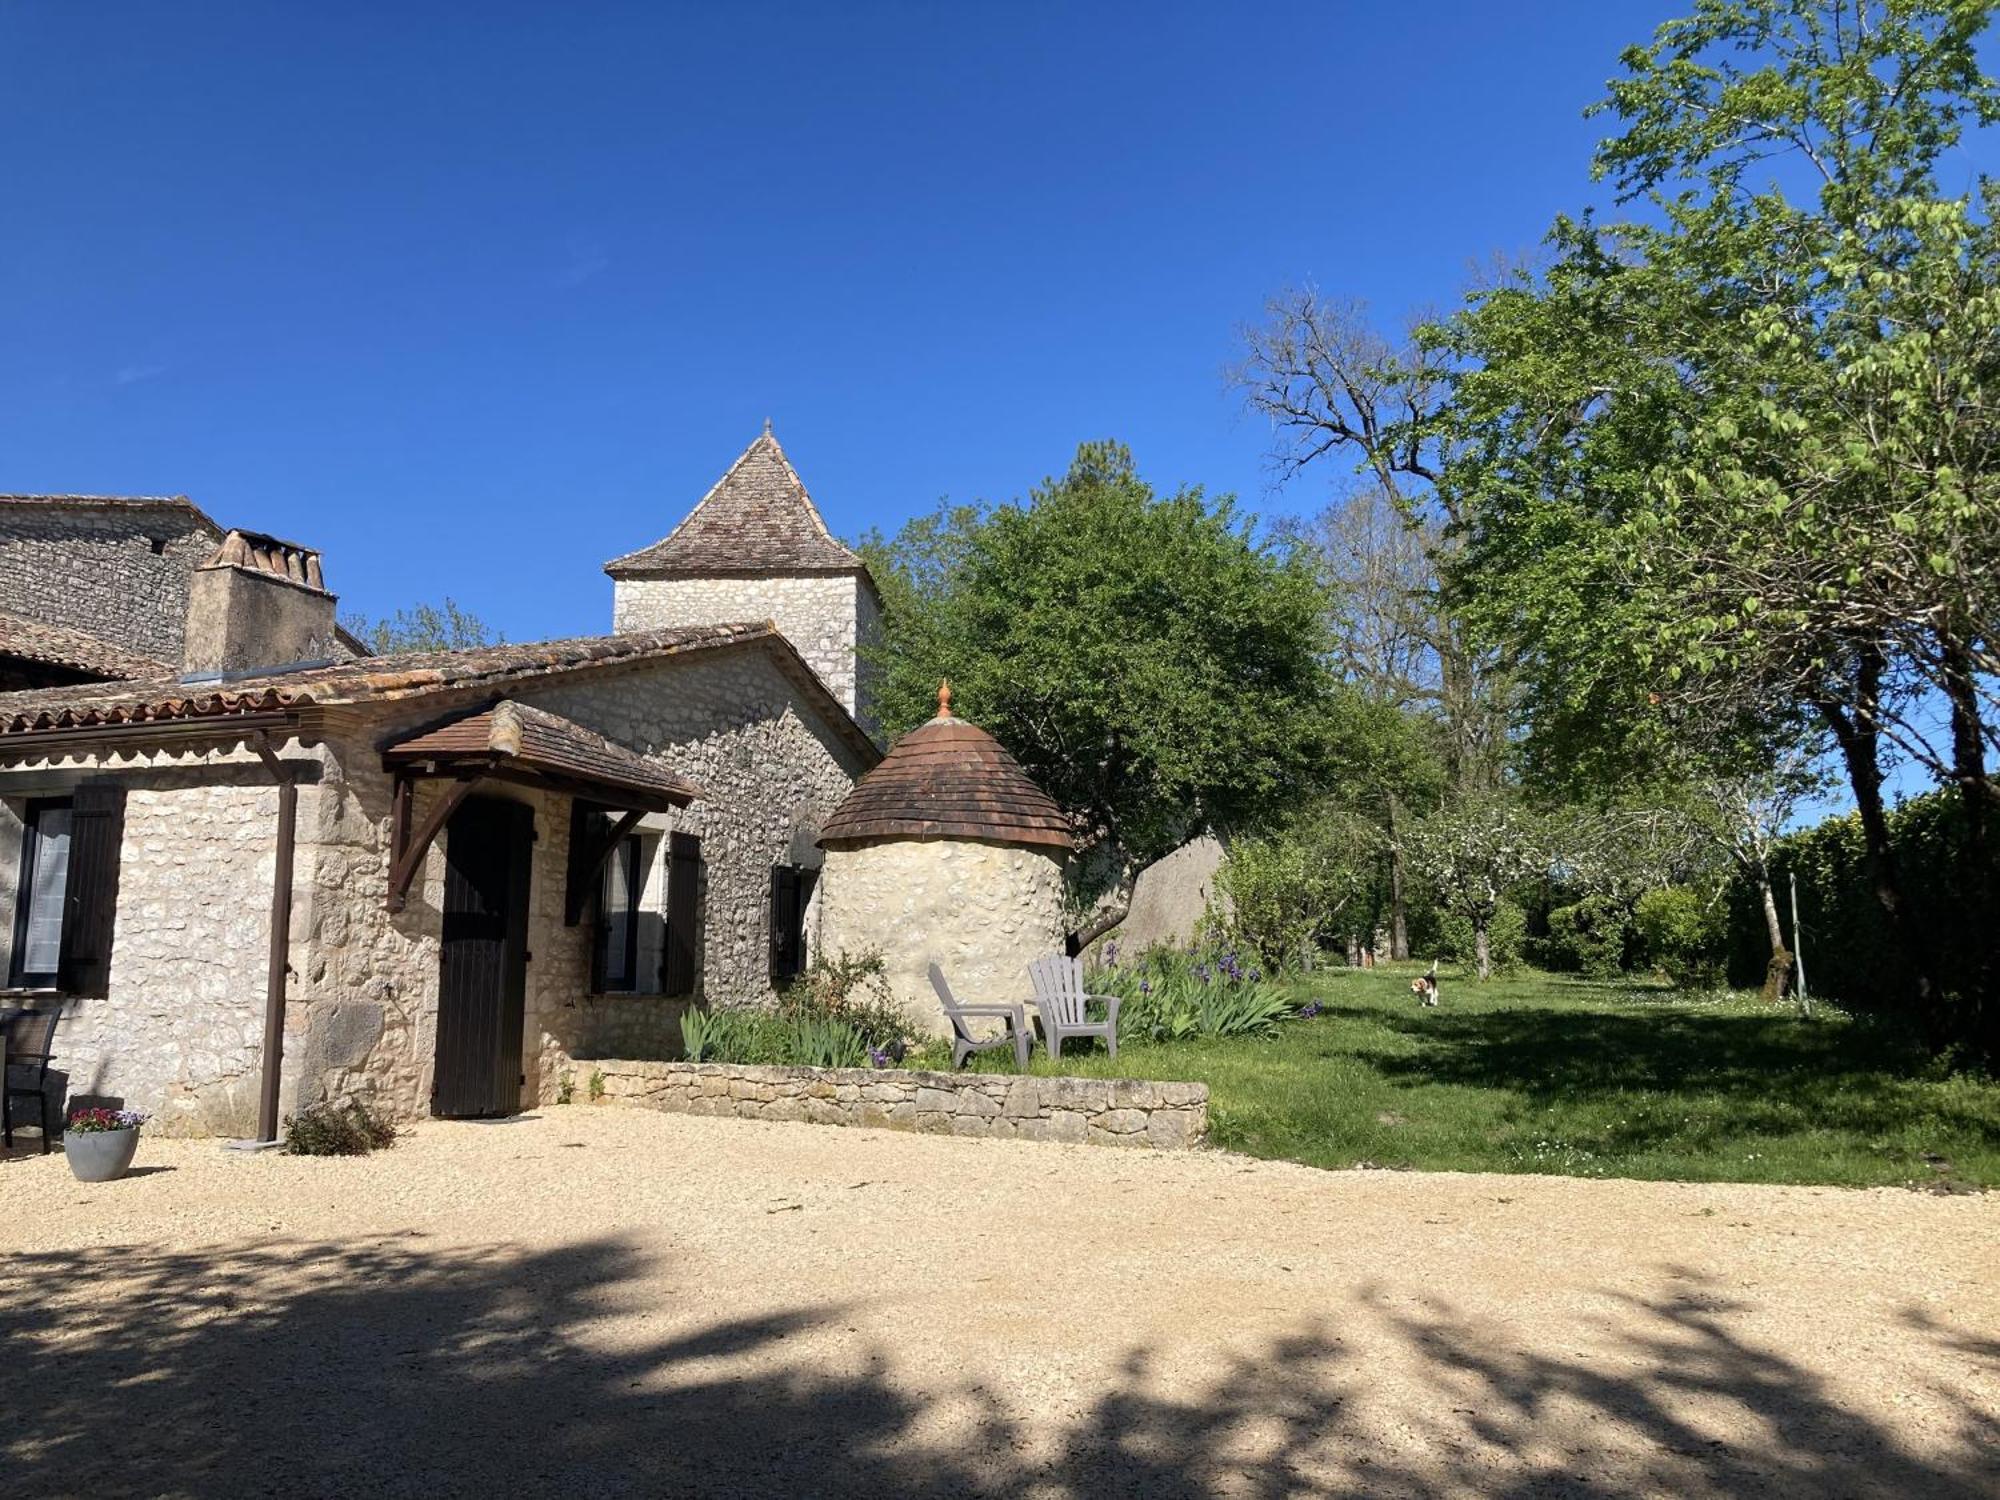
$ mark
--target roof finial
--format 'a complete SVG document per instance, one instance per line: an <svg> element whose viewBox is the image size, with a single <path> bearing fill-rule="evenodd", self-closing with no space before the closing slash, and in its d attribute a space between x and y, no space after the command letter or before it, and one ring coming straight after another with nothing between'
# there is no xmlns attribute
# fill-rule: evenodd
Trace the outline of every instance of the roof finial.
<svg viewBox="0 0 2000 1500"><path fill-rule="evenodd" d="M767 416L764 420L763 427L764 435L769 437L772 433L773 425L771 417Z"/></svg>
<svg viewBox="0 0 2000 1500"><path fill-rule="evenodd" d="M938 718L951 718L951 698L952 690L948 678L941 680L938 692Z"/></svg>

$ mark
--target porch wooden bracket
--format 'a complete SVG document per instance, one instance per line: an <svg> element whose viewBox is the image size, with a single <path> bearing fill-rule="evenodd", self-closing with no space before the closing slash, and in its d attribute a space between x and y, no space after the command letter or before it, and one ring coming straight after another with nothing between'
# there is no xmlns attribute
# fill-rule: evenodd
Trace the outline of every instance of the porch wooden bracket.
<svg viewBox="0 0 2000 1500"><path fill-rule="evenodd" d="M565 895L565 925L574 926L580 923L589 892L595 889L602 872L620 843L637 825L644 815L643 810L628 810L587 850L587 862L579 860L576 877L571 880Z"/></svg>
<svg viewBox="0 0 2000 1500"><path fill-rule="evenodd" d="M397 776L392 809L391 866L385 907L391 914L403 911L409 887L438 833L480 778L476 775L456 777L436 801L414 832L410 828L414 778L406 775Z"/></svg>

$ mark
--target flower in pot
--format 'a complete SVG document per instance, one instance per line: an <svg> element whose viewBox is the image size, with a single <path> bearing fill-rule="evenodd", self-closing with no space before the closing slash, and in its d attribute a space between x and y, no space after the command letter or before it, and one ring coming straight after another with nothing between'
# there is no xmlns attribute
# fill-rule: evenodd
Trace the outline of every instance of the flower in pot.
<svg viewBox="0 0 2000 1500"><path fill-rule="evenodd" d="M137 1145L139 1129L148 1116L138 1111L88 1107L70 1112L63 1139L66 1158L74 1176L81 1182L113 1181L123 1176L130 1167Z"/></svg>

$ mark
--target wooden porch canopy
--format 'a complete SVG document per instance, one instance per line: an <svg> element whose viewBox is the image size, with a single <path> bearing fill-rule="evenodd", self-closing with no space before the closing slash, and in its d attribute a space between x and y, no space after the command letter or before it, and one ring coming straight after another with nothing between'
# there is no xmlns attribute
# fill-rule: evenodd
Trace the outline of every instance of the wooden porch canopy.
<svg viewBox="0 0 2000 1500"><path fill-rule="evenodd" d="M395 775L390 875L386 906L391 912L403 910L409 887L431 844L465 796L482 781L501 781L570 795L623 813L587 851L572 851L571 869L587 877L570 881L569 905L575 907L618 843L645 814L683 807L703 794L699 787L654 762L554 713L503 699L389 743L382 748L384 767ZM450 783L419 825L413 827L414 784L419 779L445 779Z"/></svg>

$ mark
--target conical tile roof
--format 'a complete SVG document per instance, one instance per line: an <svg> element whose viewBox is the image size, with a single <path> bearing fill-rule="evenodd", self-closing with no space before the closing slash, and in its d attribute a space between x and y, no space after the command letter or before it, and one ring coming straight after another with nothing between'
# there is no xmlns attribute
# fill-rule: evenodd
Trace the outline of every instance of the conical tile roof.
<svg viewBox="0 0 2000 1500"><path fill-rule="evenodd" d="M767 571L864 573L861 558L833 537L794 468L767 426L680 524L663 540L605 564L605 571L613 576L712 575Z"/></svg>
<svg viewBox="0 0 2000 1500"><path fill-rule="evenodd" d="M990 734L949 712L949 684L940 688L940 714L899 739L882 761L859 781L825 824L819 842L828 847L878 840L968 840L1065 850L1072 846L1071 824L1056 802L1030 779L1020 765Z"/></svg>

